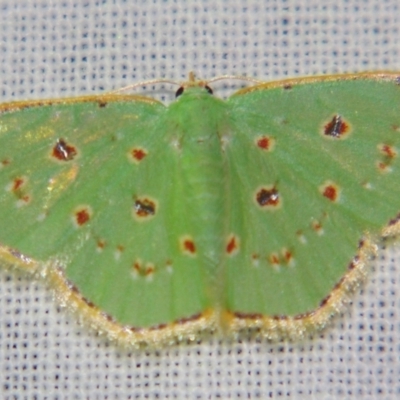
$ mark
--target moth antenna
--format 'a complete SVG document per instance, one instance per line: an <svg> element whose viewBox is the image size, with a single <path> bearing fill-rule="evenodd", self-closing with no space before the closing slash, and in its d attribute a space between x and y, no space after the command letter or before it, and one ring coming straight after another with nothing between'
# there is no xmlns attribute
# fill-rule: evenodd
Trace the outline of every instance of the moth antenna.
<svg viewBox="0 0 400 400"><path fill-rule="evenodd" d="M240 80L249 82L256 83L260 84L264 82L264 81L258 79L245 76L227 75L223 75L210 79L211 80L207 80L207 84L222 80Z"/></svg>
<svg viewBox="0 0 400 400"><path fill-rule="evenodd" d="M188 76L188 80L186 82L182 82L181 86L186 87L191 87L196 86L203 87L207 86L211 83L222 80L239 80L260 84L264 82L264 81L254 78L244 76L226 75L219 76L208 80L206 79L196 79L196 74L192 71L190 71Z"/></svg>
<svg viewBox="0 0 400 400"><path fill-rule="evenodd" d="M124 91L131 90L135 88L150 85L162 83L167 83L175 85L182 87L205 86L207 81L196 79L196 74L191 70L188 75L188 81L178 82L173 80L167 79L153 79L132 84L122 88L109 92L111 94L119 93Z"/></svg>
<svg viewBox="0 0 400 400"><path fill-rule="evenodd" d="M179 82L165 78L153 79L135 83L115 90L109 92L109 94L114 94L123 92L134 89L138 87L162 83L166 83L184 87L195 86L205 86L210 83L222 80L239 80L256 83L263 83L263 81L254 78L243 76L228 75L224 75L207 80L197 80L194 72L190 71L188 75L188 80L184 82Z"/></svg>
<svg viewBox="0 0 400 400"><path fill-rule="evenodd" d="M129 85L122 88L117 89L110 92L108 93L111 94L119 93L121 92L131 90L135 88L150 85L162 83L167 83L175 85L180 85L180 83L169 79L165 79L161 78L162 79L153 79L140 82Z"/></svg>

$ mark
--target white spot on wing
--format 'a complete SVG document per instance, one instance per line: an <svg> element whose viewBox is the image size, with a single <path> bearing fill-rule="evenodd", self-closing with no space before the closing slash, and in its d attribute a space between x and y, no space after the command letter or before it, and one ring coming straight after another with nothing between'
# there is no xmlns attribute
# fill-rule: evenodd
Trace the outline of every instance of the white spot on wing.
<svg viewBox="0 0 400 400"><path fill-rule="evenodd" d="M170 143L172 148L176 151L180 151L181 150L181 146L180 141L178 138L173 138L175 139L172 139Z"/></svg>
<svg viewBox="0 0 400 400"><path fill-rule="evenodd" d="M17 200L16 205L17 208L21 208L26 205L27 205L28 202L22 199L18 199L20 200Z"/></svg>
<svg viewBox="0 0 400 400"><path fill-rule="evenodd" d="M252 265L255 267L258 267L260 263L259 258L257 255L253 255L251 258Z"/></svg>
<svg viewBox="0 0 400 400"><path fill-rule="evenodd" d="M305 244L307 243L307 240L304 234L302 233L298 233L297 236L300 243Z"/></svg>
<svg viewBox="0 0 400 400"><path fill-rule="evenodd" d="M220 139L221 145L222 152L223 150L224 152L226 148L230 142L230 136L226 134L225 134L223 135L222 135Z"/></svg>
<svg viewBox="0 0 400 400"><path fill-rule="evenodd" d="M41 213L37 216L36 220L39 222L40 222L44 221L46 217L46 213Z"/></svg>

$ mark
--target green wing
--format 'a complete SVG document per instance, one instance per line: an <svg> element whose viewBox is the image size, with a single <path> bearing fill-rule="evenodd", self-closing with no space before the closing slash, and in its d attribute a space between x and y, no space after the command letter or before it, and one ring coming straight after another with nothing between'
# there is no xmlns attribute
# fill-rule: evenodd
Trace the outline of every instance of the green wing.
<svg viewBox="0 0 400 400"><path fill-rule="evenodd" d="M178 338L195 338L194 333L219 326L231 332L254 327L266 337L301 336L307 328L318 329L346 302L348 294L364 277L366 260L374 248L371 243L381 236L399 233L400 179L398 150L400 146L400 94L395 75L351 76L289 81L253 87L223 102L211 96L199 85L190 85L178 101L167 108L152 100L136 97L104 96L62 101L28 102L2 105L0 110L0 256L2 261L38 271L55 284L60 300L87 316L91 324L130 344L159 343Z"/></svg>
<svg viewBox="0 0 400 400"><path fill-rule="evenodd" d="M379 236L386 225L395 225L400 206L400 161L398 155L400 147L400 88L394 76L385 77L360 75L283 82L251 88L230 98L228 102L233 126L227 153L230 174L229 179L231 206L229 230L240 243L240 251L230 258L226 270L225 307L239 318L252 319L267 316L299 316L310 315L328 302L333 290L338 290L345 280L344 276L356 267L362 267L366 257L359 249L367 246L363 238ZM337 299L332 308L339 307L343 299Z"/></svg>
<svg viewBox="0 0 400 400"><path fill-rule="evenodd" d="M173 257L180 252L178 238L182 231L182 208L179 203L179 186L170 183L175 175L179 178L177 158L170 154L178 152L173 143L178 127L169 134L165 133L165 106L155 101L139 97L103 96L62 101L7 104L3 106L0 121L0 226L0 241L4 260L14 255L21 261L32 259L47 267L46 274L62 271L68 284L59 284L59 290L69 292L58 295L71 301L74 293L79 292L82 297L75 305L79 308L88 308L86 314L97 311L97 317L139 328L155 326L193 319L210 306L202 285L203 273L191 256ZM182 244L190 253L190 238L182 238Z"/></svg>

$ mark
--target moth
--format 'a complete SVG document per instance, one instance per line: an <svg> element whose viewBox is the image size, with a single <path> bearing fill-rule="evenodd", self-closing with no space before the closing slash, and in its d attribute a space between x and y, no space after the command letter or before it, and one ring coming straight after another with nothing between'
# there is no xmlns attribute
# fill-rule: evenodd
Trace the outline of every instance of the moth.
<svg viewBox="0 0 400 400"><path fill-rule="evenodd" d="M400 230L400 167L398 153L400 146L400 96L399 73L370 73L294 79L257 84L238 91L225 102L213 95L208 82L191 79L180 87L176 101L167 106L153 99L136 95L109 94L65 99L15 102L0 105L0 264L25 270L50 282L60 303L75 311L108 337L130 346L159 345L198 338L205 332L218 332L236 337L247 332L270 340L297 339L320 330L348 303L351 295L365 279L369 259L375 254L382 238L397 236Z"/></svg>

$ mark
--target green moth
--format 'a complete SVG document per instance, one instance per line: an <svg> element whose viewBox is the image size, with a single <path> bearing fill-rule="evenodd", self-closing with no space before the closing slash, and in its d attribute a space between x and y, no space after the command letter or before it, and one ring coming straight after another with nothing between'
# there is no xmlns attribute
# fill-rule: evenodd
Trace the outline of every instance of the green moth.
<svg viewBox="0 0 400 400"><path fill-rule="evenodd" d="M213 96L206 82L190 80L181 87L176 101L168 107L150 98L114 94L66 99L9 103L0 106L0 263L5 266L16 266L46 279L53 287L59 302L76 311L93 326L110 337L132 346L155 345L196 338L204 331L218 331L235 336L248 332L273 340L284 338L295 339L321 329L342 309L366 275L367 261L375 252L380 238L398 235L400 231L400 97L399 74L376 73L297 79L256 85L238 92L225 102Z"/></svg>

